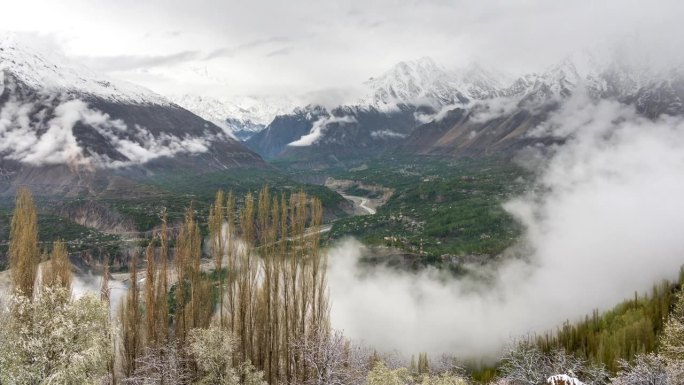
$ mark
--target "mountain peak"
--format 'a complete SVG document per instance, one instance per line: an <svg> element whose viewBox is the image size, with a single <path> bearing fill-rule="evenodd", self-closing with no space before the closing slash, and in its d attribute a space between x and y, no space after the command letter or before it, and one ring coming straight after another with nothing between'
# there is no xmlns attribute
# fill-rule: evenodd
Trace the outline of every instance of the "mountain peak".
<svg viewBox="0 0 684 385"><path fill-rule="evenodd" d="M459 87L466 92L470 99L485 99L500 96L503 89L512 83L511 79L504 74L476 62L472 62L465 67L454 72L453 76L460 85Z"/></svg>
<svg viewBox="0 0 684 385"><path fill-rule="evenodd" d="M54 45L38 38L16 33L1 33L0 38L0 72L9 73L22 83L34 89L59 93L72 92L77 92L87 96L92 96L115 101L139 104L153 104L166 105L170 102L163 97L143 87L110 78L94 71L70 59Z"/></svg>
<svg viewBox="0 0 684 385"><path fill-rule="evenodd" d="M186 94L172 98L175 103L188 110L221 127L229 134L243 140L266 127L276 116L292 112L297 104L293 98L282 96L271 96L267 97L253 96L240 96L216 98Z"/></svg>
<svg viewBox="0 0 684 385"><path fill-rule="evenodd" d="M444 105L467 100L460 90L455 87L448 72L441 67L432 58L424 57L416 60L399 62L380 76L369 79L364 85L369 88L369 97L361 104L368 104L383 110L393 109L402 104L425 104L437 107Z"/></svg>
<svg viewBox="0 0 684 385"><path fill-rule="evenodd" d="M418 79L432 79L444 76L446 71L438 65L432 58L427 57L423 57L416 60L408 61L401 61L383 75L386 76L402 77L407 80L411 78Z"/></svg>

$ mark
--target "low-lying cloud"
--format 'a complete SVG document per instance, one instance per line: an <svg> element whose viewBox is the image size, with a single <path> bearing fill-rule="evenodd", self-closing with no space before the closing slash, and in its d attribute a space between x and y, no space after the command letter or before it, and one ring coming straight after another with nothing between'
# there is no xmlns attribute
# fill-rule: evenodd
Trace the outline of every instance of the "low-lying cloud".
<svg viewBox="0 0 684 385"><path fill-rule="evenodd" d="M684 219L684 123L681 118L667 117L652 121L639 116L632 108L610 101L592 102L578 94L538 130L569 139L544 164L531 191L506 203L505 207L526 229L520 243L506 253L518 256L490 266L475 268L478 275L460 279L447 279L437 271L427 270L417 274L400 272L382 267L366 270L357 265L358 258L369 251L356 241L346 240L330 250L330 279L333 326L344 330L347 335L381 349L396 349L408 353L420 351L454 353L464 357L492 355L510 338L532 332L552 330L566 320L578 320L596 308L607 309L636 292L645 293L659 280L675 278L684 260L684 243L681 236Z"/></svg>
<svg viewBox="0 0 684 385"><path fill-rule="evenodd" d="M494 119L509 115L515 111L518 108L519 98L511 97L499 97L480 101L473 106L473 113L470 119L472 122L479 123L484 123Z"/></svg>
<svg viewBox="0 0 684 385"><path fill-rule="evenodd" d="M309 146L317 142L321 137L329 124L349 124L356 123L356 119L351 116L344 116L340 117L332 116L325 116L314 122L309 134L303 136L297 140L288 144L288 146L293 146L298 147L305 146Z"/></svg>
<svg viewBox="0 0 684 385"><path fill-rule="evenodd" d="M46 117L47 109L39 110L36 103L11 100L4 104L0 110L0 155L6 158L37 166L55 164L104 168L113 168L145 163L159 157L170 157L180 153L200 153L208 151L212 140L218 139L209 135L193 137L179 137L165 133L154 135L143 127L137 125L130 127L121 120L113 119L107 114L88 106L86 102L79 100L71 100L65 101L56 106L52 117ZM121 155L118 159L112 159L106 155L85 150L74 134L73 128L79 123L84 124L105 138L110 146Z"/></svg>

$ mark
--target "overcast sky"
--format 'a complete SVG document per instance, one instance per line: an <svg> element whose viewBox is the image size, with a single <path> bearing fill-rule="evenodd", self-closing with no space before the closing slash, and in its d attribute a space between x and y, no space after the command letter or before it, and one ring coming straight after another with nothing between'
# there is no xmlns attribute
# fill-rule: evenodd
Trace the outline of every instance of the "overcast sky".
<svg viewBox="0 0 684 385"><path fill-rule="evenodd" d="M639 41L642 46L670 52L682 52L684 1L575 0L571 1L534 0L524 1L369 0L307 1L300 0L244 1L194 0L3 0L3 29L36 32L56 41L67 54L113 76L138 83L164 94L196 93L217 96L229 95L294 94L356 86L371 76L380 74L398 61L430 56L445 67L464 66L474 61L512 73L542 69L570 53L586 49L605 50L619 42Z"/></svg>

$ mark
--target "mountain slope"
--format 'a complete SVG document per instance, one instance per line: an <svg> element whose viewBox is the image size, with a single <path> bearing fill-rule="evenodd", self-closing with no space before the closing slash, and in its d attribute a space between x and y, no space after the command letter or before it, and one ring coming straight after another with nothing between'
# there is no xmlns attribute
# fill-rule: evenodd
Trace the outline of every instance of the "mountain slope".
<svg viewBox="0 0 684 385"><path fill-rule="evenodd" d="M78 195L99 193L111 183L114 177L140 180L159 173L182 170L198 173L237 167L266 167L260 157L226 135L222 129L146 89L107 78L70 61L56 52L40 50L25 44L14 36L3 36L0 40L0 176L0 194L12 194L18 185L31 185L38 194Z"/></svg>
<svg viewBox="0 0 684 385"><path fill-rule="evenodd" d="M395 109L397 105L408 104L423 104L438 108L438 106L467 102L469 97L460 89L457 81L446 71L429 58L422 58L416 61L406 62L400 62L388 71L378 77L371 78L364 84L369 90L369 96L361 100L359 104L372 106L381 110Z"/></svg>
<svg viewBox="0 0 684 385"><path fill-rule="evenodd" d="M293 113L284 115L277 116L267 128L257 133L251 137L245 142L248 147L256 152L266 159L273 159L279 156L289 144L298 140L309 133L312 129L316 121L328 116L328 112L325 108L317 106L309 106L296 109Z"/></svg>
<svg viewBox="0 0 684 385"><path fill-rule="evenodd" d="M671 115L684 115L684 78L679 71L651 72L612 63L606 66L587 66L583 69L570 59L566 59L540 74L528 74L517 79L513 84L498 91L497 96L472 101L466 105L453 107L446 112L433 116L429 122L420 126L396 149L395 153L424 155L455 156L478 156L493 155L509 157L530 146L543 146L563 142L562 138L531 134L574 95L576 102L596 103L601 100L611 100L632 106L641 114L652 119L664 114Z"/></svg>

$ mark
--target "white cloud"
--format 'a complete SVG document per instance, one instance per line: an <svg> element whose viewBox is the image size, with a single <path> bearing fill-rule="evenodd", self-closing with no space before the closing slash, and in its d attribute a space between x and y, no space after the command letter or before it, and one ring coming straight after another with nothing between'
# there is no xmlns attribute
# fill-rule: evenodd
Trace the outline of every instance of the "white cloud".
<svg viewBox="0 0 684 385"><path fill-rule="evenodd" d="M324 116L314 122L309 134L303 136L297 140L290 143L287 145L298 147L305 146L309 146L315 143L319 140L327 126L334 123L343 125L348 124L355 123L356 119L351 116L335 117L337 116Z"/></svg>
<svg viewBox="0 0 684 385"><path fill-rule="evenodd" d="M473 112L470 118L471 121L477 123L483 123L490 120L506 116L515 111L518 107L519 98L503 97L499 97L481 101L479 101L471 106Z"/></svg>
<svg viewBox="0 0 684 385"><path fill-rule="evenodd" d="M684 9L682 1L664 0L656 2L608 0L599 3L589 0L568 2L528 1L398 1L394 0L329 2L287 1L228 2L213 0L201 0L191 3L179 0L156 0L140 2L67 0L57 3L46 0L23 0L2 5L4 13L14 15L3 22L3 28L52 34L75 56L90 56L112 74L135 81L163 93L176 94L193 91L216 96L236 94L299 94L322 89L337 89L359 84L402 60L431 56L448 67L464 65L474 60L505 70L522 71L542 69L569 53L594 47L609 50L621 39L639 43L635 55L659 58L683 53L684 32L680 17ZM206 76L196 75L196 69L206 69ZM204 60L218 52L226 55ZM272 56L275 51L288 54Z"/></svg>
<svg viewBox="0 0 684 385"><path fill-rule="evenodd" d="M74 166L101 167L119 167L145 163L159 157L170 157L180 153L200 153L208 151L212 141L219 139L209 135L181 138L165 133L155 136L140 126L130 128L121 120L112 119L106 114L91 108L82 100L71 100L60 103L54 110L54 117L45 124L41 121L31 121L32 117L44 115L45 111L37 113L35 103L20 103L13 99L4 104L0 112L0 153L11 159L34 165L57 164L66 164ZM73 133L74 126L80 122L95 130L105 138L114 148L128 160L113 160L101 154L86 154Z"/></svg>
<svg viewBox="0 0 684 385"><path fill-rule="evenodd" d="M553 330L566 320L576 321L596 308L606 310L637 291L642 295L663 278L675 279L684 260L684 245L681 241L681 230L684 226L684 123L681 118L666 117L653 121L637 117L632 108L612 102L593 104L579 95L553 118L555 134L568 138L568 142L543 164L536 189L504 205L525 227L523 242L507 252L522 256L485 269L476 267L479 279L448 279L432 270L414 274L381 268L362 270L355 263L365 250L359 243L347 241L330 250L330 281L333 325L344 330L351 337L385 349L398 349L409 354L418 351L451 352L464 356L492 355L509 338L532 332Z"/></svg>
<svg viewBox="0 0 684 385"><path fill-rule="evenodd" d="M62 104L55 109L55 117L47 123L45 131L41 133L31 120L34 109L34 105L30 103L22 103L15 101L8 101L0 111L0 153L7 154L7 158L33 164L54 164L58 163L81 164L85 161L82 150L78 145L71 129L79 119L78 111L71 109L74 105L70 103Z"/></svg>
<svg viewBox="0 0 684 385"><path fill-rule="evenodd" d="M380 131L375 131L371 132L371 136L377 138L403 138L407 135L393 131L389 130L378 130Z"/></svg>
<svg viewBox="0 0 684 385"><path fill-rule="evenodd" d="M438 122L442 121L448 114L449 112L454 110L458 108L467 108L471 103L456 103L443 106L438 110L434 113L427 113L420 111L414 112L414 117L416 121L422 124L426 124L433 121Z"/></svg>

